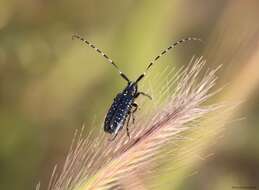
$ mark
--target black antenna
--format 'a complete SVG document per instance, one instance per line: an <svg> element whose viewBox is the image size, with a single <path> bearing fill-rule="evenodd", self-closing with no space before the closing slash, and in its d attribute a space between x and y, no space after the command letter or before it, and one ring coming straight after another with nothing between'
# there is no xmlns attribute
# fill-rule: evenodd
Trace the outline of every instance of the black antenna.
<svg viewBox="0 0 259 190"><path fill-rule="evenodd" d="M150 62L150 63L143 74L140 75L136 81L137 84L145 75L146 75L148 71L151 67L161 56L166 54L169 50L174 48L178 45L183 43L187 41L202 41L201 39L193 37L189 37L179 40L164 50L157 56L156 56L152 62Z"/></svg>
<svg viewBox="0 0 259 190"><path fill-rule="evenodd" d="M122 72L120 71L119 67L115 64L113 60L111 59L103 52L93 44L92 44L82 37L78 35L72 35L72 39L76 38L87 44L88 46L92 48L97 52L103 56L106 60L116 68L122 78L124 79L129 83L130 81L126 75Z"/></svg>

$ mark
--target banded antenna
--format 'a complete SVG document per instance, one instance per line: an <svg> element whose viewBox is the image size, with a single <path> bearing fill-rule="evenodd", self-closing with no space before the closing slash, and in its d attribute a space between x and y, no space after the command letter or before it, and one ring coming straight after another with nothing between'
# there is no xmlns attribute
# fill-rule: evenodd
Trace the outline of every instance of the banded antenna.
<svg viewBox="0 0 259 190"><path fill-rule="evenodd" d="M154 63L156 63L156 62L161 56L166 55L166 53L170 50L174 48L178 45L183 43L187 41L201 41L202 43L202 40L198 38L194 37L189 37L179 40L167 48L163 50L160 54L153 59L154 60L150 62L150 63L143 74L142 74L137 78L136 83L138 83L147 73Z"/></svg>
<svg viewBox="0 0 259 190"><path fill-rule="evenodd" d="M76 38L87 44L88 46L92 48L97 52L103 56L106 60L116 68L122 78L125 79L129 84L130 82L130 81L126 75L122 72L121 72L119 68L112 59L111 59L102 51L93 44L88 41L79 35L72 35L72 39Z"/></svg>

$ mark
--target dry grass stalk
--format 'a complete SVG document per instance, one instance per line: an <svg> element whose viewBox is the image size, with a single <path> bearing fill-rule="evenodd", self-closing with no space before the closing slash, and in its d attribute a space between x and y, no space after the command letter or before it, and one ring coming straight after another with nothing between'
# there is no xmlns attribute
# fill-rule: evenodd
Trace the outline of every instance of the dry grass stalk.
<svg viewBox="0 0 259 190"><path fill-rule="evenodd" d="M108 189L145 189L141 178L152 171L155 162L168 151L164 148L174 140L178 138L181 133L189 129L192 122L198 122L207 114L219 108L221 106L213 105L204 105L205 101L217 92L209 92L214 85L217 79L215 75L218 68L210 71L203 72L205 61L201 58L196 59L192 59L190 63L186 68L182 68L176 75L169 80L168 84L161 93L161 96L169 91L174 84L176 86L174 92L168 97L168 101L163 108L159 108L156 113L152 115L150 119L144 119L136 125L131 133L130 141L122 131L120 136L113 142L108 142L104 132L100 131L97 136L90 134L86 137L82 137L82 132L76 134L61 172L57 175L55 166L49 185L48 190L65 190ZM136 174L140 175L136 179Z"/></svg>

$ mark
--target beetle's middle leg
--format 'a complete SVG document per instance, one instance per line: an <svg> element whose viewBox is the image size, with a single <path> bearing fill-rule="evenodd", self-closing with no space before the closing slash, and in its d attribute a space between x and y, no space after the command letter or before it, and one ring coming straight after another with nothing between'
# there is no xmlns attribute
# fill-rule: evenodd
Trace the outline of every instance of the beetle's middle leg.
<svg viewBox="0 0 259 190"><path fill-rule="evenodd" d="M128 125L129 127L129 122L131 118L131 114L132 114L129 110L128 117L126 127L127 135L130 140L130 135Z"/></svg>
<svg viewBox="0 0 259 190"><path fill-rule="evenodd" d="M135 114L134 116L135 113L138 109L138 104L134 103L132 105L134 108L131 112L133 120L132 121L134 125L135 122Z"/></svg>

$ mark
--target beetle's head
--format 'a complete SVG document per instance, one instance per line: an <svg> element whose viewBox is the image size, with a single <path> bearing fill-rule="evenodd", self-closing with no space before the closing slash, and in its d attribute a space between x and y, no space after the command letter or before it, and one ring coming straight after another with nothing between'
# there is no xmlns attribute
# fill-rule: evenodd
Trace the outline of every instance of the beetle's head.
<svg viewBox="0 0 259 190"><path fill-rule="evenodd" d="M127 87L128 89L128 93L129 93L133 96L137 93L138 89L137 83L135 82L130 82Z"/></svg>

